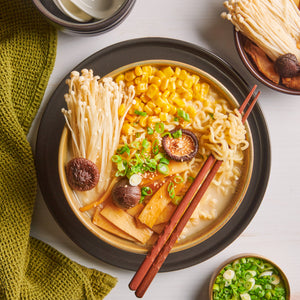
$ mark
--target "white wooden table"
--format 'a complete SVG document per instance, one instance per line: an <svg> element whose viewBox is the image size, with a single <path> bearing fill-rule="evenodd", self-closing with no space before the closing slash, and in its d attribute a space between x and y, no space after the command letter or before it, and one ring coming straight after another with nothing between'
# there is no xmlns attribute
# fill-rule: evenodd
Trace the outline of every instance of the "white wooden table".
<svg viewBox="0 0 300 300"><path fill-rule="evenodd" d="M272 164L269 184L260 208L248 227L231 245L209 260L189 268L172 272L158 274L143 299L186 300L206 299L209 279L214 269L225 260L233 255L248 252L261 254L276 262L285 272L290 281L293 300L300 299L300 180L299 172L300 168L300 97L281 94L259 84L247 71L240 60L234 47L232 27L230 23L220 18L220 14L223 10L222 0L137 0L132 12L122 24L108 33L93 37L74 37L59 33L56 63L39 113L33 125L30 140L34 148L36 132L43 109L53 91L66 74L85 58L104 47L129 39L143 37L165 37L185 40L210 50L227 60L244 78L251 86L257 82L262 93L259 102L268 124L272 150ZM56 223L39 193L32 225L32 235L48 243L78 263L104 271L118 278L118 284L105 299L135 299L134 293L127 288L134 272L112 266L92 257L71 241Z"/></svg>

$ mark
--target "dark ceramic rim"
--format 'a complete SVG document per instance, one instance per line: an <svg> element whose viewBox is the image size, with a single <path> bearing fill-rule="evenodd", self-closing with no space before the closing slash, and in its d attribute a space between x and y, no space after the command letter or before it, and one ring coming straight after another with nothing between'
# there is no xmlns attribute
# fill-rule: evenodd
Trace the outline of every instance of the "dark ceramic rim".
<svg viewBox="0 0 300 300"><path fill-rule="evenodd" d="M276 84L265 77L257 68L253 63L251 59L245 51L243 46L245 41L247 38L240 32L234 29L234 39L237 50L240 57L242 61L245 66L255 78L268 87L280 92L292 95L300 95L300 91L298 90L290 89L280 84Z"/></svg>
<svg viewBox="0 0 300 300"><path fill-rule="evenodd" d="M44 5L38 0L32 0L34 4L40 12L52 22L62 27L70 30L76 32L81 33L83 32L89 34L98 33L102 31L106 31L110 29L120 23L128 14L131 10L136 0L125 0L124 2L118 10L108 18L89 23L80 23L63 20L59 18L46 9Z"/></svg>
<svg viewBox="0 0 300 300"><path fill-rule="evenodd" d="M93 256L107 263L130 270L137 270L146 255L133 253L118 249L104 242L89 231L77 218L70 207L63 193L58 172L58 153L60 140L65 121L60 109L65 106L64 95L68 89L64 81L69 77L69 71L51 96L42 116L37 136L35 160L39 185L45 202L56 221L73 242ZM211 52L200 47L183 41L164 38L142 38L125 41L105 48L95 53L73 68L73 70L80 70L84 68L93 69L95 74L103 76L123 66L131 63L153 59L168 59L192 65L209 73L222 83L233 95L237 101L241 104L251 90L236 71L225 61ZM168 256L160 271L172 271L188 267L204 261L218 253L225 248L237 238L252 220L262 201L269 179L271 163L271 151L268 130L261 109L257 103L247 121L251 131L253 141L253 151L254 155L252 176L244 199L235 213L227 223L215 234L203 242L186 250L172 253Z"/></svg>

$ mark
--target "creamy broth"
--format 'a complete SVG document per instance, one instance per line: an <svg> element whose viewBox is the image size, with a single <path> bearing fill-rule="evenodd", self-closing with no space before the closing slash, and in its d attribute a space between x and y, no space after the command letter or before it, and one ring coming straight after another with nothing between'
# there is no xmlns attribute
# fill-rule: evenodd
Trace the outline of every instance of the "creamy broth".
<svg viewBox="0 0 300 300"><path fill-rule="evenodd" d="M245 192L249 177L251 149L249 147L249 133L241 122L241 117L233 102L227 100L227 95L206 78L181 66L157 65L141 65L114 75L113 79L118 84L122 83L127 88L134 86L135 98L125 111L121 100L117 108L119 117L123 118L118 145L110 157L112 164L108 183L103 190L104 178L101 178L95 188L87 191L73 191L76 205L83 215L101 229L128 241L146 247L152 244L168 220L205 161L210 154L224 162L178 240L179 245L191 239L201 240L206 238L227 221L237 208ZM125 177L130 178L136 174L140 176L141 200L131 208L120 208L113 200L111 193L105 198L106 191L114 186L111 181ZM184 162L174 161L163 145L164 134L173 139L181 139L184 130L191 132L196 136L199 146L196 156ZM71 134L69 134L65 164L74 157ZM159 192L165 200L162 204L152 201ZM101 152L93 162L101 169ZM137 160L143 160L138 170ZM158 171L161 166L169 171ZM181 135L175 138L170 132ZM143 197L143 189L148 190ZM165 210L170 212L163 217ZM153 177L155 182L147 179Z"/></svg>

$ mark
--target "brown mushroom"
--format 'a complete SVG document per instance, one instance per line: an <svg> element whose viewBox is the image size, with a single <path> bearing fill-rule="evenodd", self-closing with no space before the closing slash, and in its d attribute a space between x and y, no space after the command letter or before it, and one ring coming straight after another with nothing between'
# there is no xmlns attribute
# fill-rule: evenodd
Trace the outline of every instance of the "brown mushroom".
<svg viewBox="0 0 300 300"><path fill-rule="evenodd" d="M165 135L162 140L162 145L166 153L170 159L177 161L181 161L181 162L190 160L197 154L199 145L198 140L194 133L188 130L184 129L175 129L171 131L169 135ZM181 131L181 136L176 136L176 132L178 132Z"/></svg>
<svg viewBox="0 0 300 300"><path fill-rule="evenodd" d="M66 169L66 175L68 183L72 189L80 191L85 191L90 190L96 186L99 180L99 171L96 165L91 161L87 159L81 157L79 158L75 158L68 162Z"/></svg>
<svg viewBox="0 0 300 300"><path fill-rule="evenodd" d="M119 181L115 184L112 190L112 197L114 204L121 208L126 209L136 206L141 198L141 188L138 186L134 186L130 185L128 178L124 177Z"/></svg>

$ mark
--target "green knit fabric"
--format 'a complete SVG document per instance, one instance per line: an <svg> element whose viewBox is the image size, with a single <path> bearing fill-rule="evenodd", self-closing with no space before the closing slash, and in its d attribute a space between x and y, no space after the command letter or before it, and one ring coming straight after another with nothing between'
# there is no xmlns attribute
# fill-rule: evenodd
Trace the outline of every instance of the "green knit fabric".
<svg viewBox="0 0 300 300"><path fill-rule="evenodd" d="M103 299L116 284L116 279L107 274L86 268L72 261L51 247L29 236L32 216L37 189L37 181L32 151L26 137L32 122L41 102L47 83L55 62L57 37L56 30L45 21L32 4L30 0L0 0L0 299L28 299L32 300L53 299Z"/></svg>

